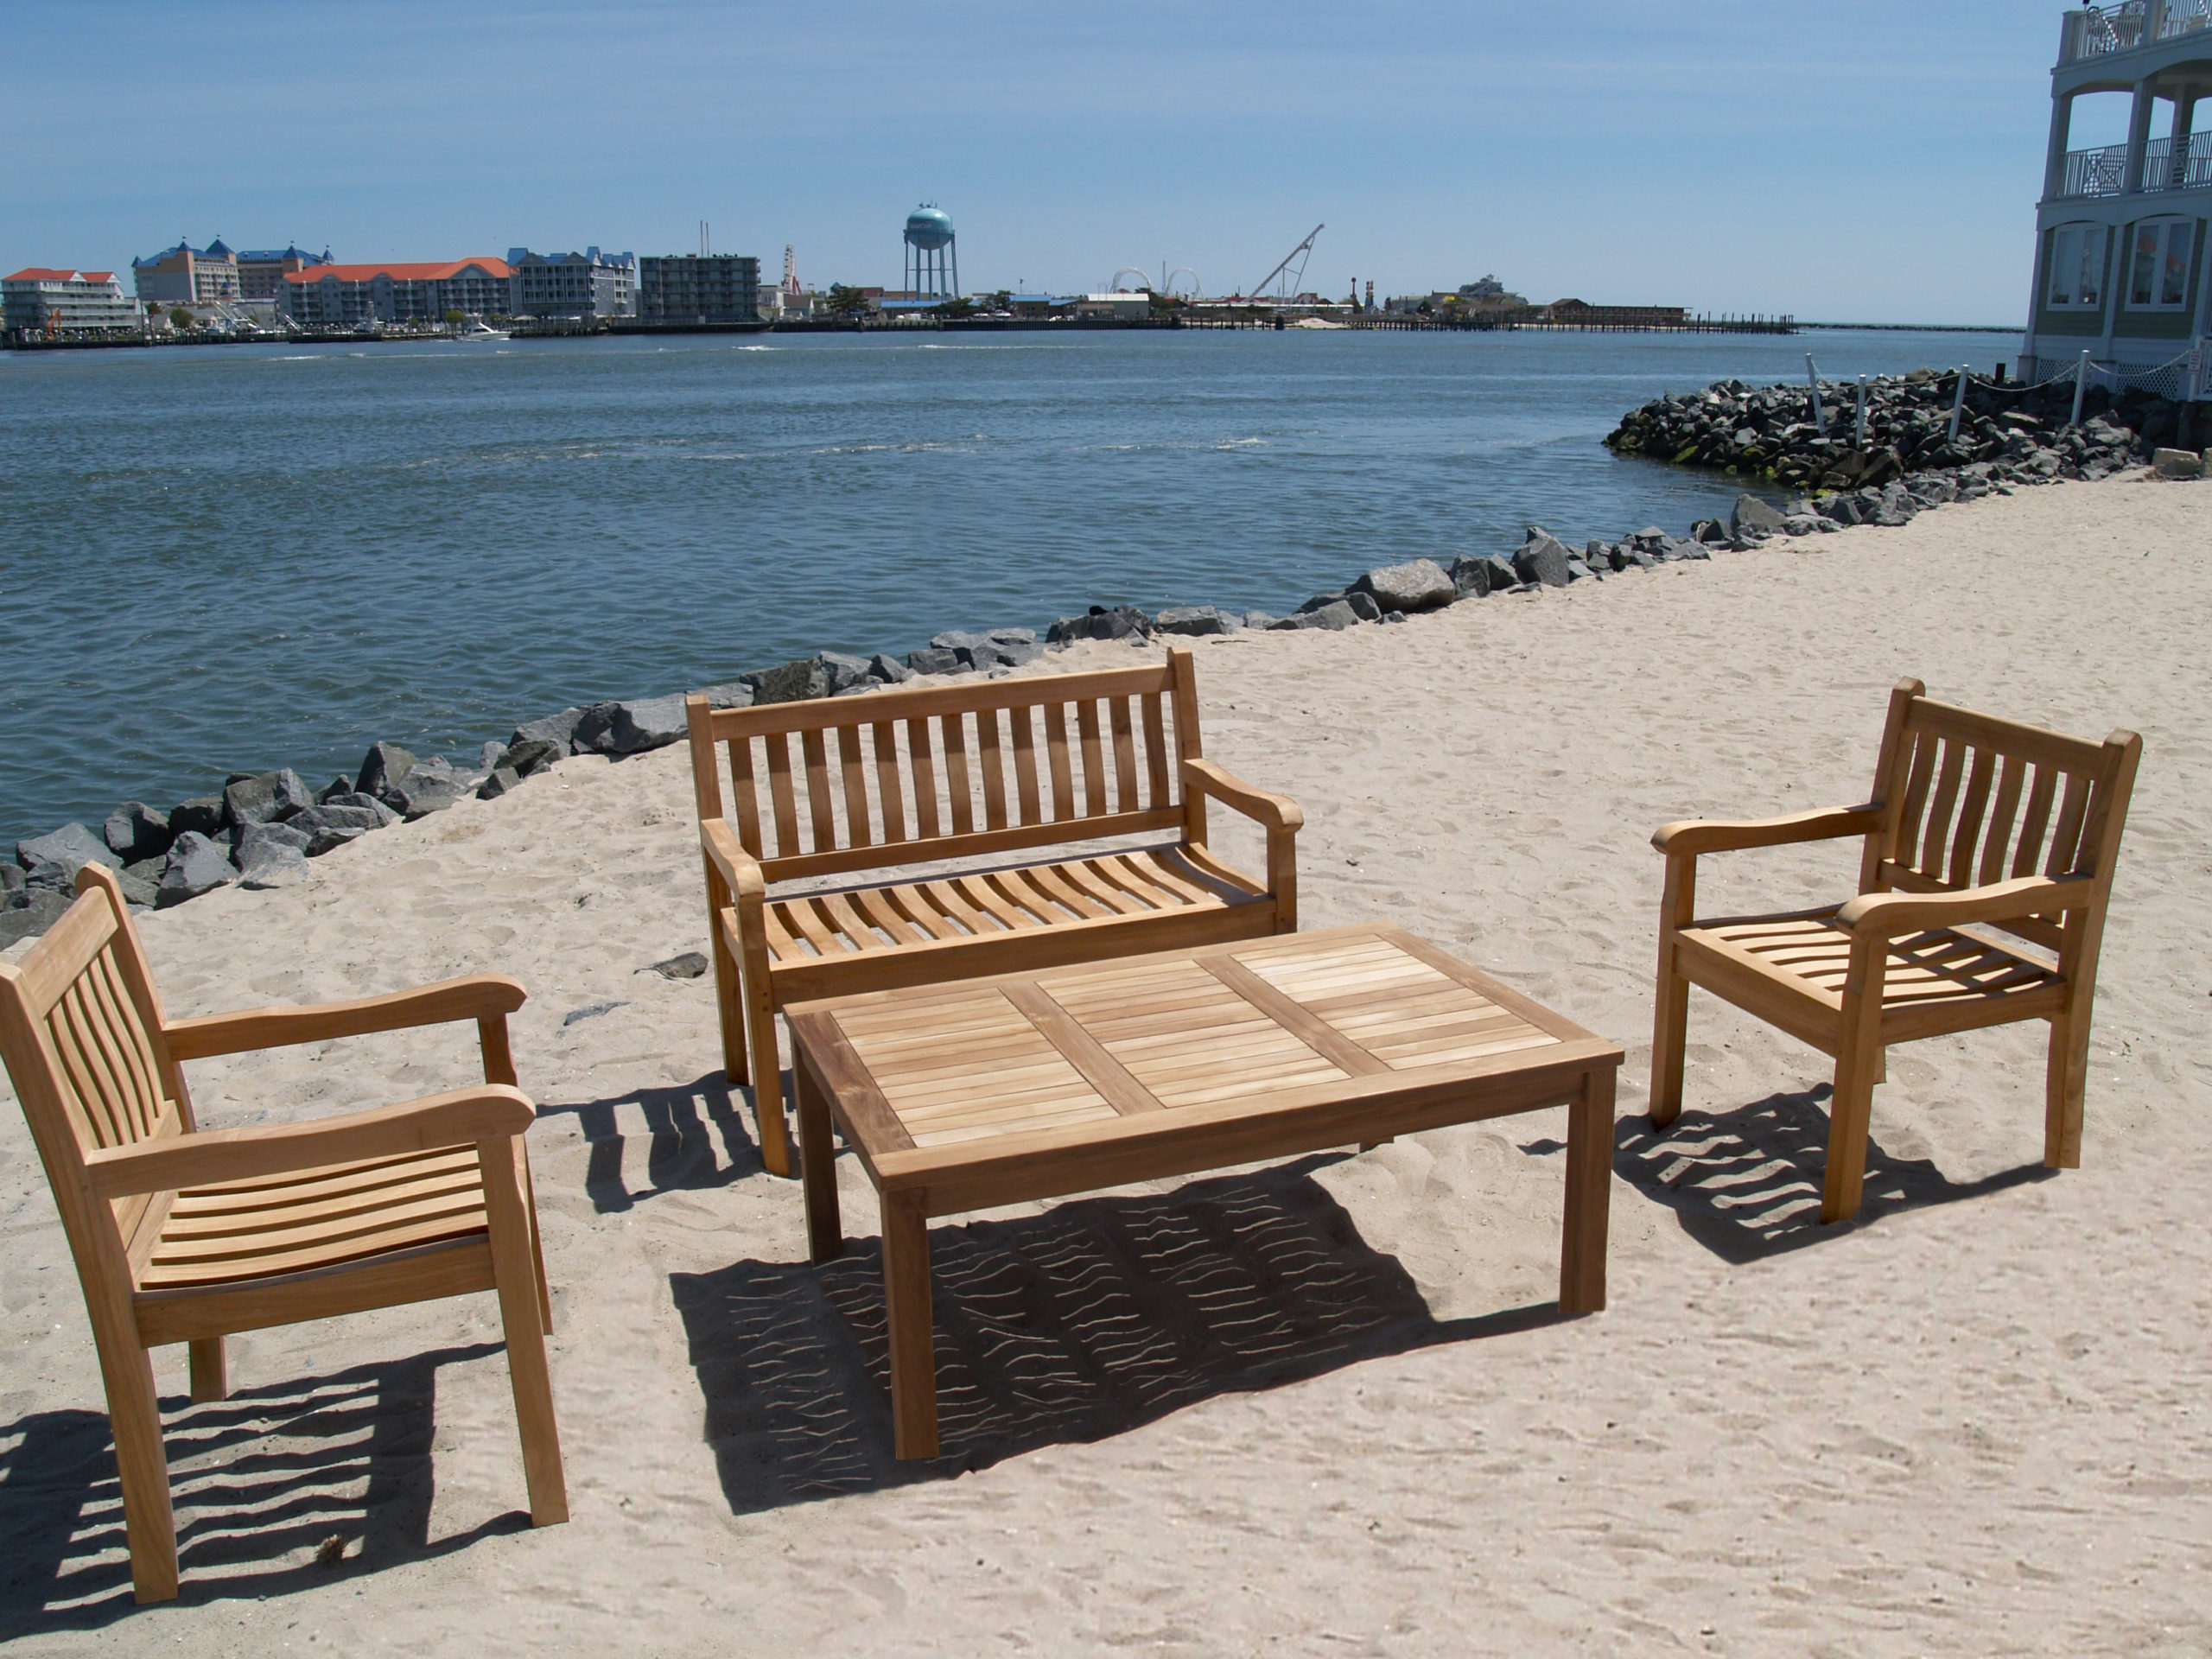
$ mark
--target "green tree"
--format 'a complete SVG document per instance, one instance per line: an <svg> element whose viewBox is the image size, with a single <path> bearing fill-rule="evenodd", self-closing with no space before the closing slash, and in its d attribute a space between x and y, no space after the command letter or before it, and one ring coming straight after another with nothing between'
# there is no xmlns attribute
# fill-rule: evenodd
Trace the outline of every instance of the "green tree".
<svg viewBox="0 0 2212 1659"><path fill-rule="evenodd" d="M189 310L181 305L172 308L168 315L171 327L180 331L189 331L196 327L196 321Z"/></svg>
<svg viewBox="0 0 2212 1659"><path fill-rule="evenodd" d="M826 309L835 316L850 316L863 314L869 308L868 297L860 289L842 284L832 284L826 300Z"/></svg>
<svg viewBox="0 0 2212 1659"><path fill-rule="evenodd" d="M467 314L457 308L448 309L444 315L444 321L450 327L458 327L467 321Z"/></svg>

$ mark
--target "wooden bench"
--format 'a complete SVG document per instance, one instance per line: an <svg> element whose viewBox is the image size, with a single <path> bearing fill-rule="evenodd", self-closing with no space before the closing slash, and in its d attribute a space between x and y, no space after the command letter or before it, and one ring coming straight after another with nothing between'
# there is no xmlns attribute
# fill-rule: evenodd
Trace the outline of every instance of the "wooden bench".
<svg viewBox="0 0 2212 1659"><path fill-rule="evenodd" d="M1179 646L1161 664L1077 674L1018 677L721 710L696 693L686 700L725 1071L734 1084L753 1083L764 1164L779 1176L792 1173L773 1020L786 1003L1295 931L1297 922L1294 837L1303 815L1294 802L1251 788L1203 758L1192 656ZM1268 836L1265 880L1235 871L1208 850L1209 798L1256 821ZM809 881L812 889L770 894L770 884ZM966 868L930 873L915 868L969 860Z"/></svg>

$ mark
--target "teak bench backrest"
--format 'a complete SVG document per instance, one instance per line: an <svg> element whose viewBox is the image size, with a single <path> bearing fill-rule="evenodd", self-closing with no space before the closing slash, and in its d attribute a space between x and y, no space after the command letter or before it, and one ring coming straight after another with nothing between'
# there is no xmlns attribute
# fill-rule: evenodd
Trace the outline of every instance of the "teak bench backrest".
<svg viewBox="0 0 2212 1659"><path fill-rule="evenodd" d="M188 1134L193 1128L187 1095L164 1037L162 1010L134 933L124 925L111 887L99 883L105 903L77 903L45 935L38 950L19 968L0 965L0 1041L87 1289L121 1262L109 1253L119 1245L127 1259L137 1260L166 1219L169 1195L136 1195L114 1200L111 1223L103 1223L86 1169L89 1152Z"/></svg>
<svg viewBox="0 0 2212 1659"><path fill-rule="evenodd" d="M1180 827L1203 841L1202 801L1183 795L1179 761L1201 756L1193 664L1188 649L1174 648L1160 665L874 692L864 697L810 700L748 709L709 710L696 698L691 706L691 755L700 818L722 818L725 757L738 839L770 882Z"/></svg>
<svg viewBox="0 0 2212 1659"><path fill-rule="evenodd" d="M2114 732L2101 744L1927 700L1921 682L1907 679L1894 690L1878 766L1874 797L1884 807L1882 825L1867 839L1861 865L1860 892L1956 892L2028 875L2087 876L2094 881L2086 910L2073 912L2094 926L2101 923L2140 746L2133 733ZM1994 925L2055 952L2063 947L2066 930L2055 921L2033 917Z"/></svg>

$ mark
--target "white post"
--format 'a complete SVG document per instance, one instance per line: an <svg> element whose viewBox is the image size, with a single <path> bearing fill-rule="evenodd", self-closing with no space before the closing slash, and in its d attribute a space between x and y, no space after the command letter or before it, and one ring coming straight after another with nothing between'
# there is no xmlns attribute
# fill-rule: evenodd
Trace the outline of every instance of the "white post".
<svg viewBox="0 0 2212 1659"><path fill-rule="evenodd" d="M2078 427L2081 423L2084 399L2091 367L2091 352L2086 348L2082 353L2077 371L2075 391L2069 424Z"/></svg>
<svg viewBox="0 0 2212 1659"><path fill-rule="evenodd" d="M1817 431L1825 431L1820 395L1820 386L1814 359L1810 353L1807 353L1805 359L1811 397L1811 419Z"/></svg>
<svg viewBox="0 0 2212 1659"><path fill-rule="evenodd" d="M1965 365L1961 365L1955 393L1954 407L1951 414L1947 441L1955 444L1958 436L1962 414L1963 399L1967 385L1967 370Z"/></svg>
<svg viewBox="0 0 2212 1659"><path fill-rule="evenodd" d="M1863 452L1866 447L1866 377L1862 373L1858 379L1856 396L1856 410L1853 448Z"/></svg>

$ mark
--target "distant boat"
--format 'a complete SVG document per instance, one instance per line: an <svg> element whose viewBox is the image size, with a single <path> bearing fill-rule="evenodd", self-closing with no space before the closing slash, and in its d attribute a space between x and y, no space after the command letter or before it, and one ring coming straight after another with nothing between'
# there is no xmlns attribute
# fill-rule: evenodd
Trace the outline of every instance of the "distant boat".
<svg viewBox="0 0 2212 1659"><path fill-rule="evenodd" d="M456 327L452 334L453 340L469 341L505 340L511 338L509 332L493 328L486 324L480 317L472 317L467 325Z"/></svg>

